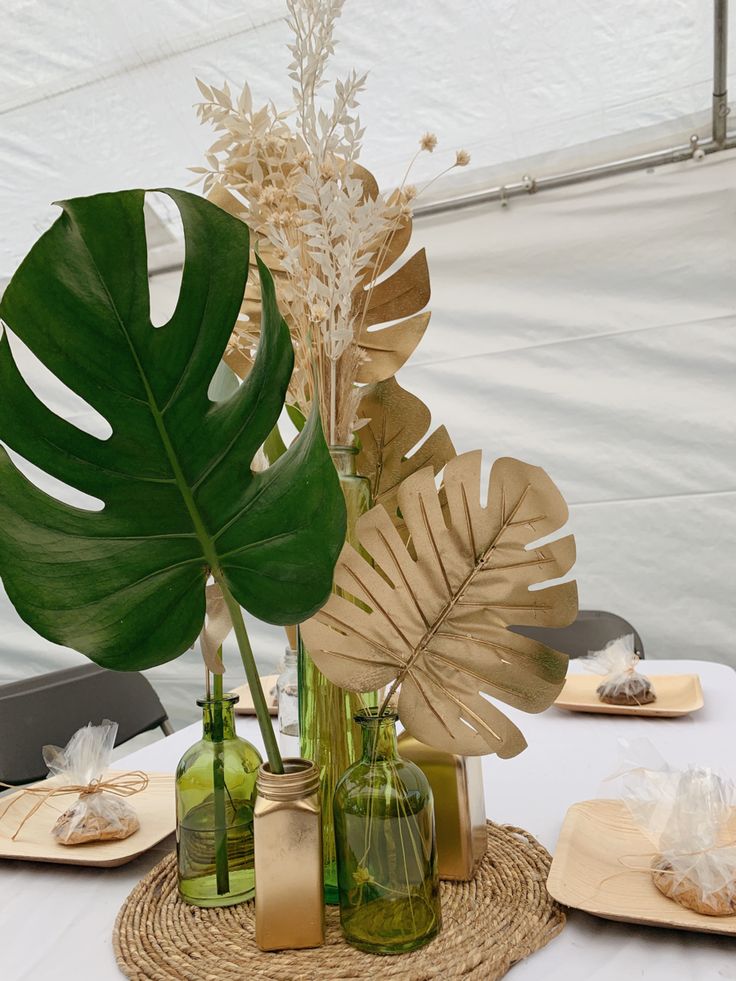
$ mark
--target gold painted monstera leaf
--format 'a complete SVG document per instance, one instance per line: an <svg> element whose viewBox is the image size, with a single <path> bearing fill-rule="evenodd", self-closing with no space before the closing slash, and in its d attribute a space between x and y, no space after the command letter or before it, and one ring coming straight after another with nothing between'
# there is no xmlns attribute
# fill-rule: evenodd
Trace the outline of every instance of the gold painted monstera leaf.
<svg viewBox="0 0 736 981"><path fill-rule="evenodd" d="M431 466L435 475L457 454L445 426L438 427L417 447L418 442L427 436L431 420L430 411L420 399L407 391L393 378L366 387L360 403L359 415L368 420L360 431L361 448L357 461L358 472L370 480L374 503L383 505L396 524L398 520L398 491L401 484L408 476L427 466Z"/></svg>
<svg viewBox="0 0 736 981"><path fill-rule="evenodd" d="M429 274L425 250L421 249L394 272L378 284L365 287L360 295L356 322L360 324L357 344L364 356L355 380L361 384L382 381L392 376L404 365L423 337L430 319L430 311L423 311L430 298ZM391 325L375 329L376 325L387 323ZM374 269L374 277L380 273Z"/></svg>
<svg viewBox="0 0 736 981"><path fill-rule="evenodd" d="M391 274L377 282L403 255L410 243L412 232L412 219L407 213L396 225L392 233L368 265L364 274L362 287L355 299L355 322L358 326L358 345L364 357L355 380L360 384L369 384L390 378L404 365L421 340L432 315L424 309L429 301L431 293L426 253L423 247ZM363 167L355 166L353 174L362 180L367 195L375 199L379 192L374 176ZM395 203L398 199L394 194L388 203ZM390 325L375 329L380 324Z"/></svg>
<svg viewBox="0 0 736 981"><path fill-rule="evenodd" d="M449 517L445 520L431 469L427 468L409 477L398 490L398 502L411 536L416 557L409 553L383 507L376 507L359 519L357 536L375 566L346 544L335 571L335 585L365 604L365 610L334 592L320 612L302 626L305 643L319 669L334 683L357 692L401 684L397 710L406 729L419 740L440 749L466 755L493 753L508 759L527 746L520 730L484 695L530 713L541 712L554 701L564 682L568 657L508 629L511 625L566 626L577 614L577 585L572 581L533 590L529 588L567 574L575 561L575 543L571 535L528 549L530 544L558 530L567 521L567 506L555 485L543 470L510 458L498 459L492 468L486 506L481 503L480 483L481 453L476 451L453 458L446 466L443 483Z"/></svg>

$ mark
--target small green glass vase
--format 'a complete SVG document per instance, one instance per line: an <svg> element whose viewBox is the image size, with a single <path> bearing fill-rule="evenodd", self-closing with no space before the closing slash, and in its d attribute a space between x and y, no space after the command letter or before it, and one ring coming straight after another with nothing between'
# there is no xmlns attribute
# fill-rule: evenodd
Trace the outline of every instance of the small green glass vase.
<svg viewBox="0 0 736 981"><path fill-rule="evenodd" d="M397 715L390 710L379 717L375 708L355 717L362 729L363 745L362 757L347 770L337 785L334 800L334 814L341 924L347 941L356 948L377 954L397 954L415 950L432 940L441 930L441 913L432 792L427 779L418 767L398 755L395 726Z"/></svg>
<svg viewBox="0 0 736 981"><path fill-rule="evenodd" d="M188 903L202 907L217 907L235 904L253 898L255 891L253 824L257 772L263 760L255 747L236 735L233 711L238 696L226 695L197 701L203 710L203 737L184 754L179 763L176 775L178 889L180 897Z"/></svg>

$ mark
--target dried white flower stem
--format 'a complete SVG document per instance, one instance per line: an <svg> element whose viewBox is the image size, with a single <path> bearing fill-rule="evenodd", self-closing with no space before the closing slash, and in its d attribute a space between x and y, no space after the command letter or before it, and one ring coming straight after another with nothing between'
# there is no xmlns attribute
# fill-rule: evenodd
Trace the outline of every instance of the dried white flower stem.
<svg viewBox="0 0 736 981"><path fill-rule="evenodd" d="M433 150L438 140L431 132L424 135L397 192L371 197L358 163L364 133L356 109L367 77L354 71L335 81L331 95L325 96L328 62L335 49L335 27L345 0L286 0L291 34L289 76L292 82L293 109L280 113L272 103L256 109L247 83L235 99L226 83L219 89L197 80L204 100L196 109L201 120L212 125L218 135L206 157L207 167L192 168L204 181L205 192L228 191L228 207L250 225L253 239L274 271L279 305L291 331L296 360L288 397L306 413L317 396L325 428L331 443L350 443L356 426L360 390L355 381L367 356L359 342L377 278L381 275L396 236L410 218L412 196L405 189L406 180L419 153ZM237 324L228 351L238 361L240 374L247 373L259 340L258 286L255 282L248 285L242 317Z"/></svg>

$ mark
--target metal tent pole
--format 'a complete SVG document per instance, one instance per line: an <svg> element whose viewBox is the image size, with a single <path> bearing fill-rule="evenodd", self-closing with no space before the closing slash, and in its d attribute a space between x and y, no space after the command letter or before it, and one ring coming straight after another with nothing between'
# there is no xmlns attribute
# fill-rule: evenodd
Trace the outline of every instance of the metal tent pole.
<svg viewBox="0 0 736 981"><path fill-rule="evenodd" d="M698 159L715 152L736 147L736 132L725 136L723 143L718 143L713 139L700 140L697 136L691 137L689 143L604 164L536 179L527 175L518 181L476 192L415 206L414 217L424 217L461 209L493 201L505 201L510 198L535 193L542 190L567 186L625 173L683 161L694 157Z"/></svg>
<svg viewBox="0 0 736 981"><path fill-rule="evenodd" d="M728 0L714 0L714 71L712 136L714 141L720 146L725 142L726 137L728 108L727 87L728 24Z"/></svg>
<svg viewBox="0 0 736 981"><path fill-rule="evenodd" d="M508 198L533 193L546 189L566 186L615 175L683 161L693 157L700 158L707 154L736 147L736 133L727 134L728 101L727 90L728 0L714 0L714 69L712 139L700 139L695 135L691 137L689 143L582 169L539 178L524 176L521 180L480 191L440 200L423 205L419 202L414 210L414 217L421 218L495 201L505 202Z"/></svg>

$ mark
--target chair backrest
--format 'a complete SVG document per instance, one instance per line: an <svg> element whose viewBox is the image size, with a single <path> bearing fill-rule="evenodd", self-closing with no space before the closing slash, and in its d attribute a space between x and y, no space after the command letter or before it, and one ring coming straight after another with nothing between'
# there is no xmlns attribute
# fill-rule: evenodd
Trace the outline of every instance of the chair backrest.
<svg viewBox="0 0 736 981"><path fill-rule="evenodd" d="M601 650L609 641L633 632L635 649L642 659L645 655L641 637L632 625L621 616L606 611L592 610L580 610L574 623L562 628L536 627L516 627L510 628L515 632L545 644L574 658L587 656L589 652Z"/></svg>
<svg viewBox="0 0 736 981"><path fill-rule="evenodd" d="M97 724L106 718L119 723L116 746L141 733L161 726L165 733L172 731L166 712L149 681L140 673L111 671L89 663L0 686L0 781L12 784L20 784L44 778L48 773L42 755L42 747L48 744L64 746L76 730L90 722Z"/></svg>

